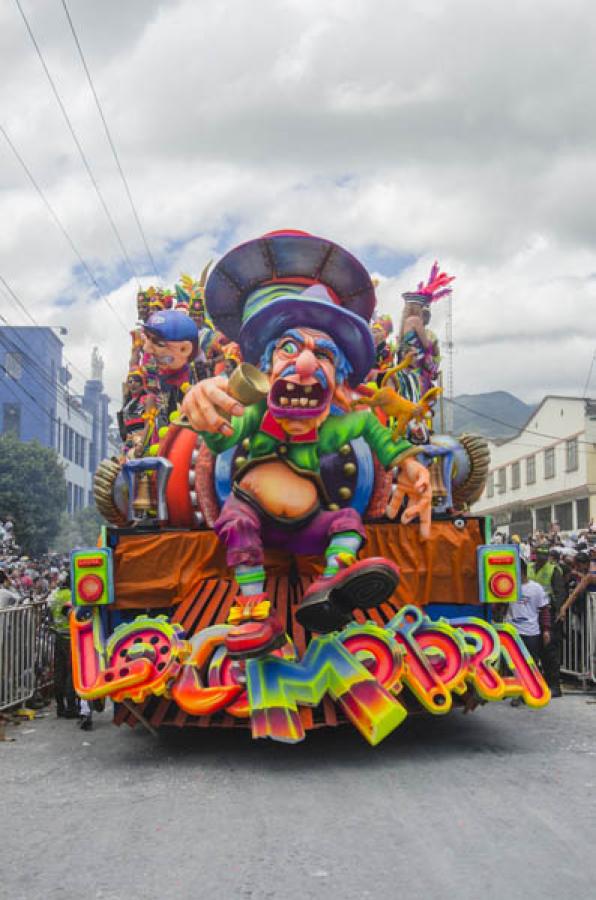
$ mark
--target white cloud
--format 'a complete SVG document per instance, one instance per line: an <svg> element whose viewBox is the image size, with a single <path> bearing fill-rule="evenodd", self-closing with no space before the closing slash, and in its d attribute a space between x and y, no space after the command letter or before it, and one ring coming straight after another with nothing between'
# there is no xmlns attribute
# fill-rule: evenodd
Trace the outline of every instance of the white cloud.
<svg viewBox="0 0 596 900"><path fill-rule="evenodd" d="M596 14L591 0L524 0L513 7L462 0L376 0L216 0L68 2L161 274L171 283L182 269L197 273L218 247L284 226L306 229L338 240L358 255L417 260L405 271L382 268L381 306L399 310L398 294L424 276L434 257L457 276L454 312L456 391L507 389L533 400L546 391L577 394L583 387L596 334L593 238L596 228L596 121L592 115L596 90ZM115 288L108 297L133 327L136 285L122 270L117 246L78 158L14 4L0 9L0 50L7 74L0 83L3 123L94 272ZM0 216L11 227L0 229L0 270L40 320L70 325L66 355L86 369L92 343L98 343L105 358L108 389L116 393L128 356L127 337L77 268L70 250L0 136ZM115 219L143 280L151 273L61 9L53 0L23 0L23 5ZM439 304L435 317L440 332L446 312ZM75 300L69 307L54 305L64 296Z"/></svg>

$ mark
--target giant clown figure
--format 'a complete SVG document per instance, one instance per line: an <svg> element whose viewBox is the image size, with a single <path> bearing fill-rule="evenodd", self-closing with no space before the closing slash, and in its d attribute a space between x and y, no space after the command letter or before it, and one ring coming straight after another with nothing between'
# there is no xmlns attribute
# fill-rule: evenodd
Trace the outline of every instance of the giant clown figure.
<svg viewBox="0 0 596 900"><path fill-rule="evenodd" d="M293 554L325 554L325 571L307 590L296 616L302 625L312 632L329 632L347 625L355 608L369 609L386 601L398 583L397 566L382 558L356 558L367 537L359 513L351 506L330 504L320 473L321 456L340 452L352 441L361 436L385 468L399 467L400 494L408 495L407 519L427 521L432 498L428 470L414 458L420 449L403 440L393 441L390 433L370 411L349 411L354 391L376 363L369 323L375 307L374 287L364 267L349 253L330 241L300 232L275 232L231 250L215 267L206 286L206 307L217 328L239 343L245 360L258 366L269 375L269 393L263 403L245 407L232 396L224 376L205 379L187 392L181 409L214 454L241 443L243 462L234 472L233 490L222 509L214 528L226 549L228 566L233 567L240 591L230 615L226 647L231 657L246 658L265 654L285 643L284 627L272 611L265 589L264 548L282 548ZM394 516L400 504L392 503L391 510Z"/></svg>

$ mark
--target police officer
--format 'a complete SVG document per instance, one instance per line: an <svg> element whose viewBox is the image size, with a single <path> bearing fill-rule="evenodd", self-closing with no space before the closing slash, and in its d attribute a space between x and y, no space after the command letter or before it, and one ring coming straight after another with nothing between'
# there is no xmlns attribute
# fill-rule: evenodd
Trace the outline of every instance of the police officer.
<svg viewBox="0 0 596 900"><path fill-rule="evenodd" d="M60 582L50 599L50 609L53 622L52 629L55 635L54 672L54 692L58 717L73 719L78 717L77 700L72 681L72 668L69 623L69 615L72 605L70 574L65 572L61 577Z"/></svg>
<svg viewBox="0 0 596 900"><path fill-rule="evenodd" d="M549 559L550 546L542 544L536 547L536 561L528 566L528 578L539 583L547 594L551 608L552 629L550 642L542 647L541 660L545 677L550 688L552 697L561 697L560 676L561 647L562 643L562 625L557 620L558 612L566 597L566 592L564 576L558 564Z"/></svg>

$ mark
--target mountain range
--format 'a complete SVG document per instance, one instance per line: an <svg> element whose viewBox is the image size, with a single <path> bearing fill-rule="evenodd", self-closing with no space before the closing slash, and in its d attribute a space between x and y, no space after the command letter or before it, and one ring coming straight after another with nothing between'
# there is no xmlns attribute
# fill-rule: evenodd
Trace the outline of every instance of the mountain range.
<svg viewBox="0 0 596 900"><path fill-rule="evenodd" d="M492 439L508 439L514 436L526 423L536 408L536 404L527 404L507 391L496 391L478 394L464 394L456 396L453 401L453 431L455 435L465 432L479 434ZM445 401L446 408L450 401Z"/></svg>

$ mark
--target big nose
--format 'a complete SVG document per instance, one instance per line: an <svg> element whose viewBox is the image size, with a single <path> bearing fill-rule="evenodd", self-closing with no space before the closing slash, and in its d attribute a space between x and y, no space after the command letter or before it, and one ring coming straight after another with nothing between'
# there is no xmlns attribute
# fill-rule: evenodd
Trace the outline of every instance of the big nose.
<svg viewBox="0 0 596 900"><path fill-rule="evenodd" d="M317 359L310 349L304 348L297 358L295 364L297 374L302 377L311 377L317 369L318 365Z"/></svg>

